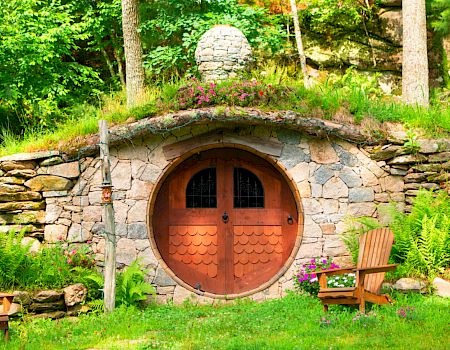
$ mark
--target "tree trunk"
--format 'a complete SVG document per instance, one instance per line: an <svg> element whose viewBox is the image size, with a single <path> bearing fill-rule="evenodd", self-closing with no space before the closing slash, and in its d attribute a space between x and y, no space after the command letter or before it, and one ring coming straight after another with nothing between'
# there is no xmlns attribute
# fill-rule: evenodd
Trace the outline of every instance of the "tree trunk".
<svg viewBox="0 0 450 350"><path fill-rule="evenodd" d="M103 48L102 47L101 51L103 55L108 68L112 79L116 78L116 73L115 73L113 65L108 55L107 51Z"/></svg>
<svg viewBox="0 0 450 350"><path fill-rule="evenodd" d="M309 88L311 84L310 83L306 63L306 59L303 48L301 33L298 16L296 4L296 0L290 0L291 10L292 15L294 24L294 29L297 47L298 53L300 58L300 62L303 75L304 83L304 87Z"/></svg>
<svg viewBox="0 0 450 350"><path fill-rule="evenodd" d="M122 22L124 42L126 73L127 107L133 107L143 100L145 90L144 79L144 73L142 55L143 55L141 41L138 31L139 20L138 13L138 0L122 0Z"/></svg>
<svg viewBox="0 0 450 350"><path fill-rule="evenodd" d="M429 102L429 88L427 44L426 13L425 0L409 0L403 2L403 51L402 74L402 96L405 103L413 105L428 106Z"/></svg>

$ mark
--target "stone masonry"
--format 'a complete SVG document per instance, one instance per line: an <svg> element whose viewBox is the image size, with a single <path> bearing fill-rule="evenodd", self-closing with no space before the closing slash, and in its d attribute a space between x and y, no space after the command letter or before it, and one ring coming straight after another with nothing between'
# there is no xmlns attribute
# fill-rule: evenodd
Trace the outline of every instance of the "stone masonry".
<svg viewBox="0 0 450 350"><path fill-rule="evenodd" d="M204 81L219 81L234 77L240 70L244 69L251 59L251 48L246 38L241 31L236 28L226 25L216 26L209 30L201 37L196 50L195 55L199 70Z"/></svg>
<svg viewBox="0 0 450 350"><path fill-rule="evenodd" d="M156 286L159 301L173 300L178 303L187 298L194 298L201 302L212 302L213 299L197 296L176 283L164 270L151 247L147 228L149 199L159 178L170 163L164 156L163 146L210 132L227 129L243 137L255 137L263 141L277 140L283 144L281 155L273 158L283 166L296 185L301 196L304 218L304 229L301 244L294 262L284 275L270 287L251 296L256 300L280 297L292 286L293 275L304 262L315 257L332 257L339 264L349 264L349 255L339 236L346 228L345 221L346 217L379 216L379 207L394 202L406 209L419 188L444 188L448 183L450 167L450 140L432 140L420 141L420 151L411 155L399 144L372 147L361 147L345 141L320 139L282 127L246 126L235 128L232 124L212 123L180 128L172 133L136 138L110 150L117 239L117 262L119 267L125 267L138 257L149 270L148 280ZM0 231L24 228L27 232L27 240L33 240L36 249L42 244L65 240L75 244L88 243L96 256L99 266L102 266L104 245L101 200L101 176L99 159L88 156L77 161L64 162L64 155L57 152L40 152L0 158Z"/></svg>

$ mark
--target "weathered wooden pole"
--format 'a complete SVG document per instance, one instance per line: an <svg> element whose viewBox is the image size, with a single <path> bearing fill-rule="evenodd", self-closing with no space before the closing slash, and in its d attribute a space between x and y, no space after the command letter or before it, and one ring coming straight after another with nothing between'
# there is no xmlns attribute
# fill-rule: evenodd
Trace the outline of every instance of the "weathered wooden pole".
<svg viewBox="0 0 450 350"><path fill-rule="evenodd" d="M107 123L105 120L99 120L100 144L100 155L102 162L102 202L104 214L103 220L105 225L105 255L104 282L104 307L106 313L113 311L115 306L116 267L116 240L115 233L114 212L112 198L112 185L110 168L109 149L108 143L109 141Z"/></svg>

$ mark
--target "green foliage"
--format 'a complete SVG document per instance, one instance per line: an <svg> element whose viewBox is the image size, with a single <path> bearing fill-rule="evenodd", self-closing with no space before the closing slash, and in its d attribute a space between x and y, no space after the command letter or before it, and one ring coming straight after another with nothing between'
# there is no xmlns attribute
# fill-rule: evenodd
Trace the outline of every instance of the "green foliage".
<svg viewBox="0 0 450 350"><path fill-rule="evenodd" d="M16 285L21 285L24 281L24 277L28 275L28 271L32 265L32 259L28 252L31 244L25 245L21 243L24 236L24 232L18 233L11 231L6 234L0 234L0 289L9 289Z"/></svg>
<svg viewBox="0 0 450 350"><path fill-rule="evenodd" d="M324 35L329 40L337 36L345 36L351 33L362 32L365 19L370 17L372 13L372 7L367 7L365 1L345 0L310 0L305 10L299 11L299 16L302 21L302 25L307 29L313 32Z"/></svg>
<svg viewBox="0 0 450 350"><path fill-rule="evenodd" d="M408 152L406 153L415 154L420 150L420 145L417 140L417 134L412 130L407 130L406 135L407 135L407 139L403 145L403 148Z"/></svg>
<svg viewBox="0 0 450 350"><path fill-rule="evenodd" d="M147 272L142 266L139 259L134 261L120 273L117 275L116 292L116 305L135 306L139 305L139 302L146 300L148 294L156 294L153 286L145 281L145 277Z"/></svg>
<svg viewBox="0 0 450 350"><path fill-rule="evenodd" d="M346 232L342 233L340 237L343 242L348 250L351 254L353 263L356 265L357 263L359 252L359 241L360 235L373 229L382 227L379 222L375 218L369 217L360 217L356 218L347 218L346 225Z"/></svg>
<svg viewBox="0 0 450 350"><path fill-rule="evenodd" d="M426 0L431 6L431 15L433 19L432 25L436 32L440 34L446 36L444 35L450 34L450 0Z"/></svg>
<svg viewBox="0 0 450 350"><path fill-rule="evenodd" d="M18 233L13 230L6 234L0 234L0 289L9 289L18 288L27 289L50 288L59 288L64 287L70 284L81 282L89 286L96 286L98 280L97 273L93 268L93 260L86 248L81 247L76 249L61 242L53 246L46 246L32 256L29 252L29 245L23 245L22 240L25 233ZM90 292L90 296L94 297L98 294L97 287ZM81 249L82 253L78 253L78 249Z"/></svg>
<svg viewBox="0 0 450 350"><path fill-rule="evenodd" d="M76 96L85 93L85 87L92 91L92 86L98 86L99 80L98 75L90 68L77 61L74 54L79 48L78 43L88 37L85 24L77 21L73 3L59 0L10 0L3 3L0 10L0 105L1 119L15 121L15 115L19 115L22 126L35 127L50 127L60 116L58 110L60 106L67 104Z"/></svg>
<svg viewBox="0 0 450 350"><path fill-rule="evenodd" d="M149 0L141 5L141 34L143 42L145 55L144 65L149 75L155 79L167 78L175 74L180 75L186 73L195 74L194 57L196 46L201 36L215 24L230 24L241 30L246 36L253 49L271 53L278 51L285 43L285 35L278 16L270 16L264 8L238 4L238 0L224 0L220 1L210 0Z"/></svg>
<svg viewBox="0 0 450 350"><path fill-rule="evenodd" d="M436 192L424 190L420 190L413 204L412 209L410 214L405 214L392 210L393 222L391 226L395 236L395 242L393 246L393 255L396 261L402 263L402 268L399 270L401 274L412 276L427 276L432 277L440 273L450 266L450 198L447 192L441 191Z"/></svg>

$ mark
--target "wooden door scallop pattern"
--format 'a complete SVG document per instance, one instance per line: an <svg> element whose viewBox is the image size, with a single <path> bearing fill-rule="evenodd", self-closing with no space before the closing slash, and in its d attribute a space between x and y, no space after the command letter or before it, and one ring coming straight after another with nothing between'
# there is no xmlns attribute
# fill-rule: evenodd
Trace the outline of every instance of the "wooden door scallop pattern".
<svg viewBox="0 0 450 350"><path fill-rule="evenodd" d="M238 295L254 291L275 277L290 262L299 233L299 214L294 196L287 182L277 169L267 161L249 152L237 149L219 148L198 153L179 164L164 180L156 196L152 221L154 241L161 257L173 275L183 282L188 288L217 296Z"/></svg>

